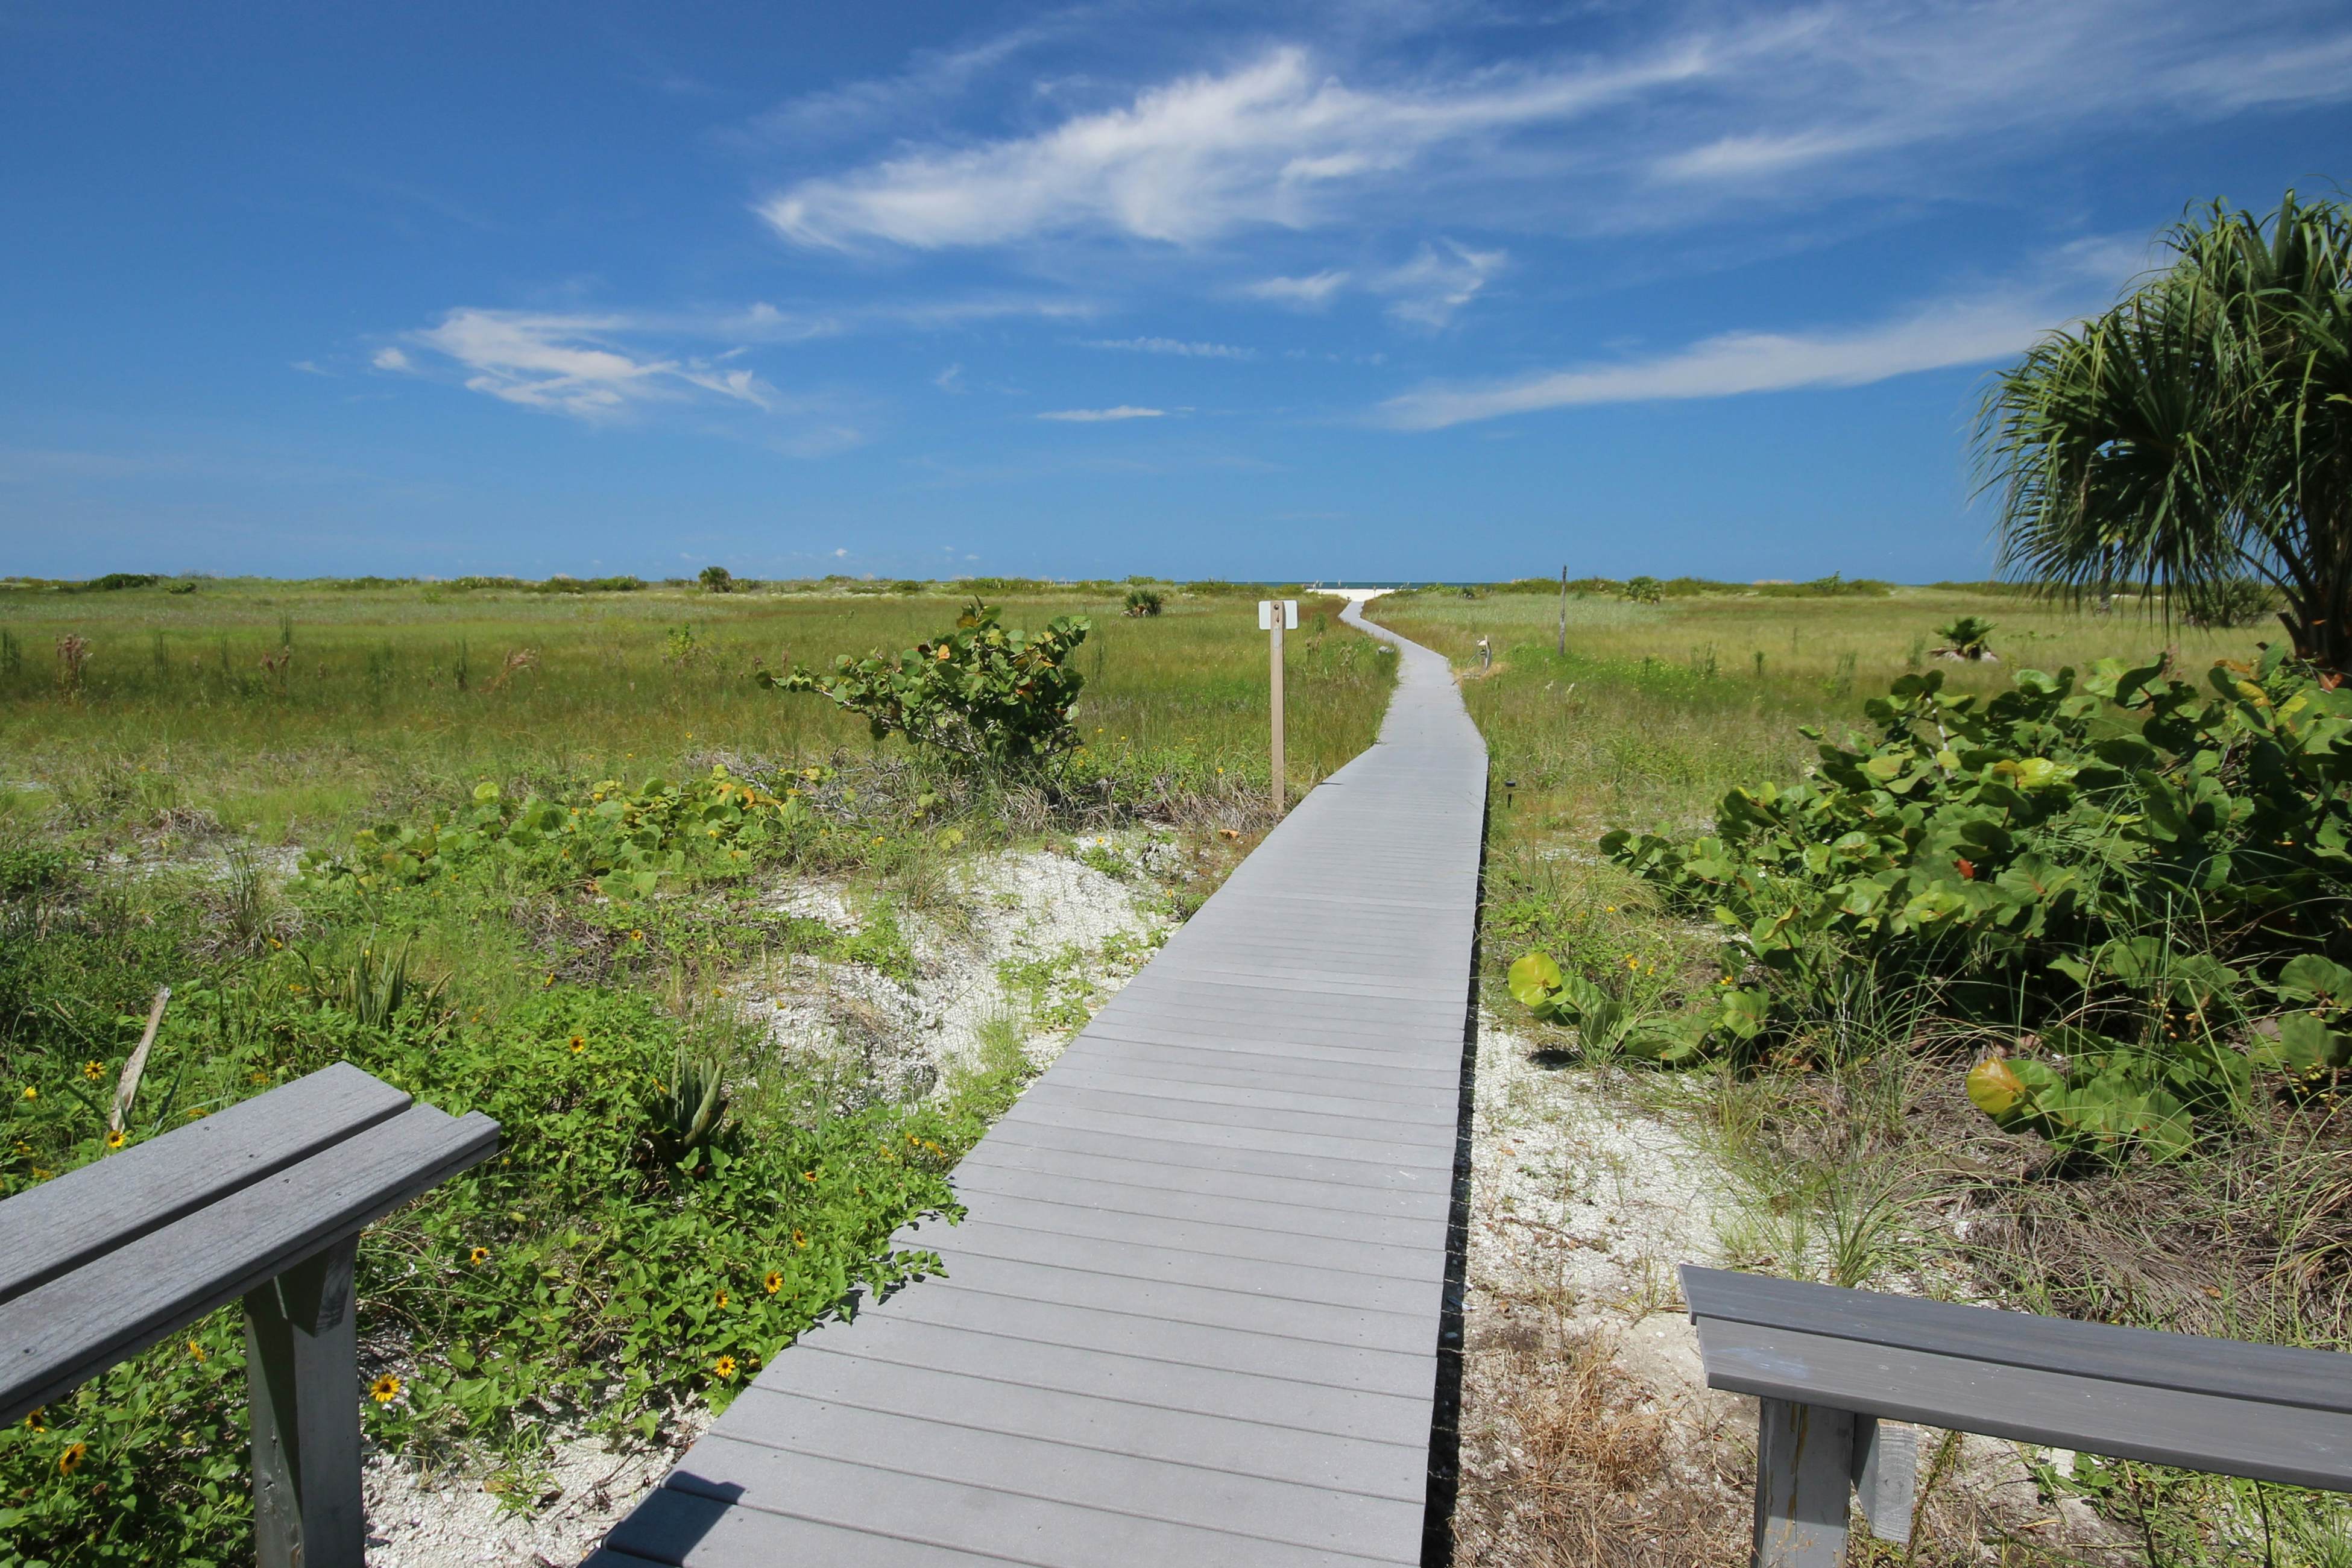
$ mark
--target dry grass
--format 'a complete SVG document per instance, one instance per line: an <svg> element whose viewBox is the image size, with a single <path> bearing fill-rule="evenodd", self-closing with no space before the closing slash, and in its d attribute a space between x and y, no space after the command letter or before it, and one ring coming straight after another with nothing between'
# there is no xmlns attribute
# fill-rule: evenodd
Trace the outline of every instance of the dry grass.
<svg viewBox="0 0 2352 1568"><path fill-rule="evenodd" d="M1456 1511L1456 1563L1484 1568L1722 1568L1746 1560L1752 1459L1718 1408L1712 1413L1646 1386L1620 1366L1608 1332L1573 1322L1557 1294L1497 1302L1507 1320L1467 1350L1465 1406L1479 1412L1475 1427L1464 1432L1464 1478Z"/></svg>

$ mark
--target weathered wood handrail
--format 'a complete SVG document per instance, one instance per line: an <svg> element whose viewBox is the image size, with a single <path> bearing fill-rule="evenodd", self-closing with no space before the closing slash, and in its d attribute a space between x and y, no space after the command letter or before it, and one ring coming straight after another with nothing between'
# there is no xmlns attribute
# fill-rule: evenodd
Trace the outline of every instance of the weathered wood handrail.
<svg viewBox="0 0 2352 1568"><path fill-rule="evenodd" d="M2105 1325L1685 1266L1679 1271L1711 1386L1758 1396L1760 1406L1754 1561L1761 1568L1832 1568L1842 1560L1852 1490L1874 1534L1907 1540L1916 1473L1916 1439L1898 1421L2319 1490L2352 1491L2352 1355Z"/></svg>
<svg viewBox="0 0 2352 1568"><path fill-rule="evenodd" d="M499 1126L478 1113L455 1119L347 1064L338 1064L0 1202L0 1424L18 1419L235 1298L246 1305L258 1557L265 1568L361 1568L365 1535L360 1497L358 1387L352 1280L358 1234L369 1223L494 1152Z"/></svg>

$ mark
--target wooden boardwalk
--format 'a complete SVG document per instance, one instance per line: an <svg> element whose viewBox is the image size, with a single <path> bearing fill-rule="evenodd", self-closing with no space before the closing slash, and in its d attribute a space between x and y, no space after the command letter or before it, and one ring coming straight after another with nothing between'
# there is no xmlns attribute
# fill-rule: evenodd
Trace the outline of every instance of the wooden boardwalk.
<svg viewBox="0 0 2352 1568"><path fill-rule="evenodd" d="M993 1562L1086 1568L1108 1564L1392 1564L1422 1562L1486 793L1486 758L1442 657L1400 643L1400 685L1377 745L1310 793L965 1158L955 1176L969 1218L908 1228L901 1240L939 1251L948 1271L804 1337L776 1358L590 1562L589 1568L674 1564L939 1565Z"/></svg>

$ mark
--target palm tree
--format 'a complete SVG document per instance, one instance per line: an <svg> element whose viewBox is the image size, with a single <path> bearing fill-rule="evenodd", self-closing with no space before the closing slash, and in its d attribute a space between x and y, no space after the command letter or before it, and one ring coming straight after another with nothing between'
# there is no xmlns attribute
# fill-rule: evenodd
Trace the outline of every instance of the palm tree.
<svg viewBox="0 0 2352 1568"><path fill-rule="evenodd" d="M2003 573L2069 599L2138 588L2200 620L2218 614L2254 578L2276 591L2296 655L2334 672L2352 668L2352 207L2340 201L2302 204L2292 191L2268 218L2211 206L2177 225L2165 239L2174 256L2101 316L2049 335L1993 384L1975 434L1980 468L2002 497L1997 529Z"/></svg>

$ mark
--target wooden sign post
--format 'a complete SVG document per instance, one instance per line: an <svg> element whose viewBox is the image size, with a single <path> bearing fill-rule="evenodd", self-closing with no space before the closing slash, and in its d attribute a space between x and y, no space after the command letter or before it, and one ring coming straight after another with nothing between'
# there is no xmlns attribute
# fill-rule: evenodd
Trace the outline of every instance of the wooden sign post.
<svg viewBox="0 0 2352 1568"><path fill-rule="evenodd" d="M1277 814L1286 809L1285 728L1284 634L1286 629L1297 629L1299 621L1297 601L1261 601L1258 607L1261 630L1270 632L1271 800Z"/></svg>

